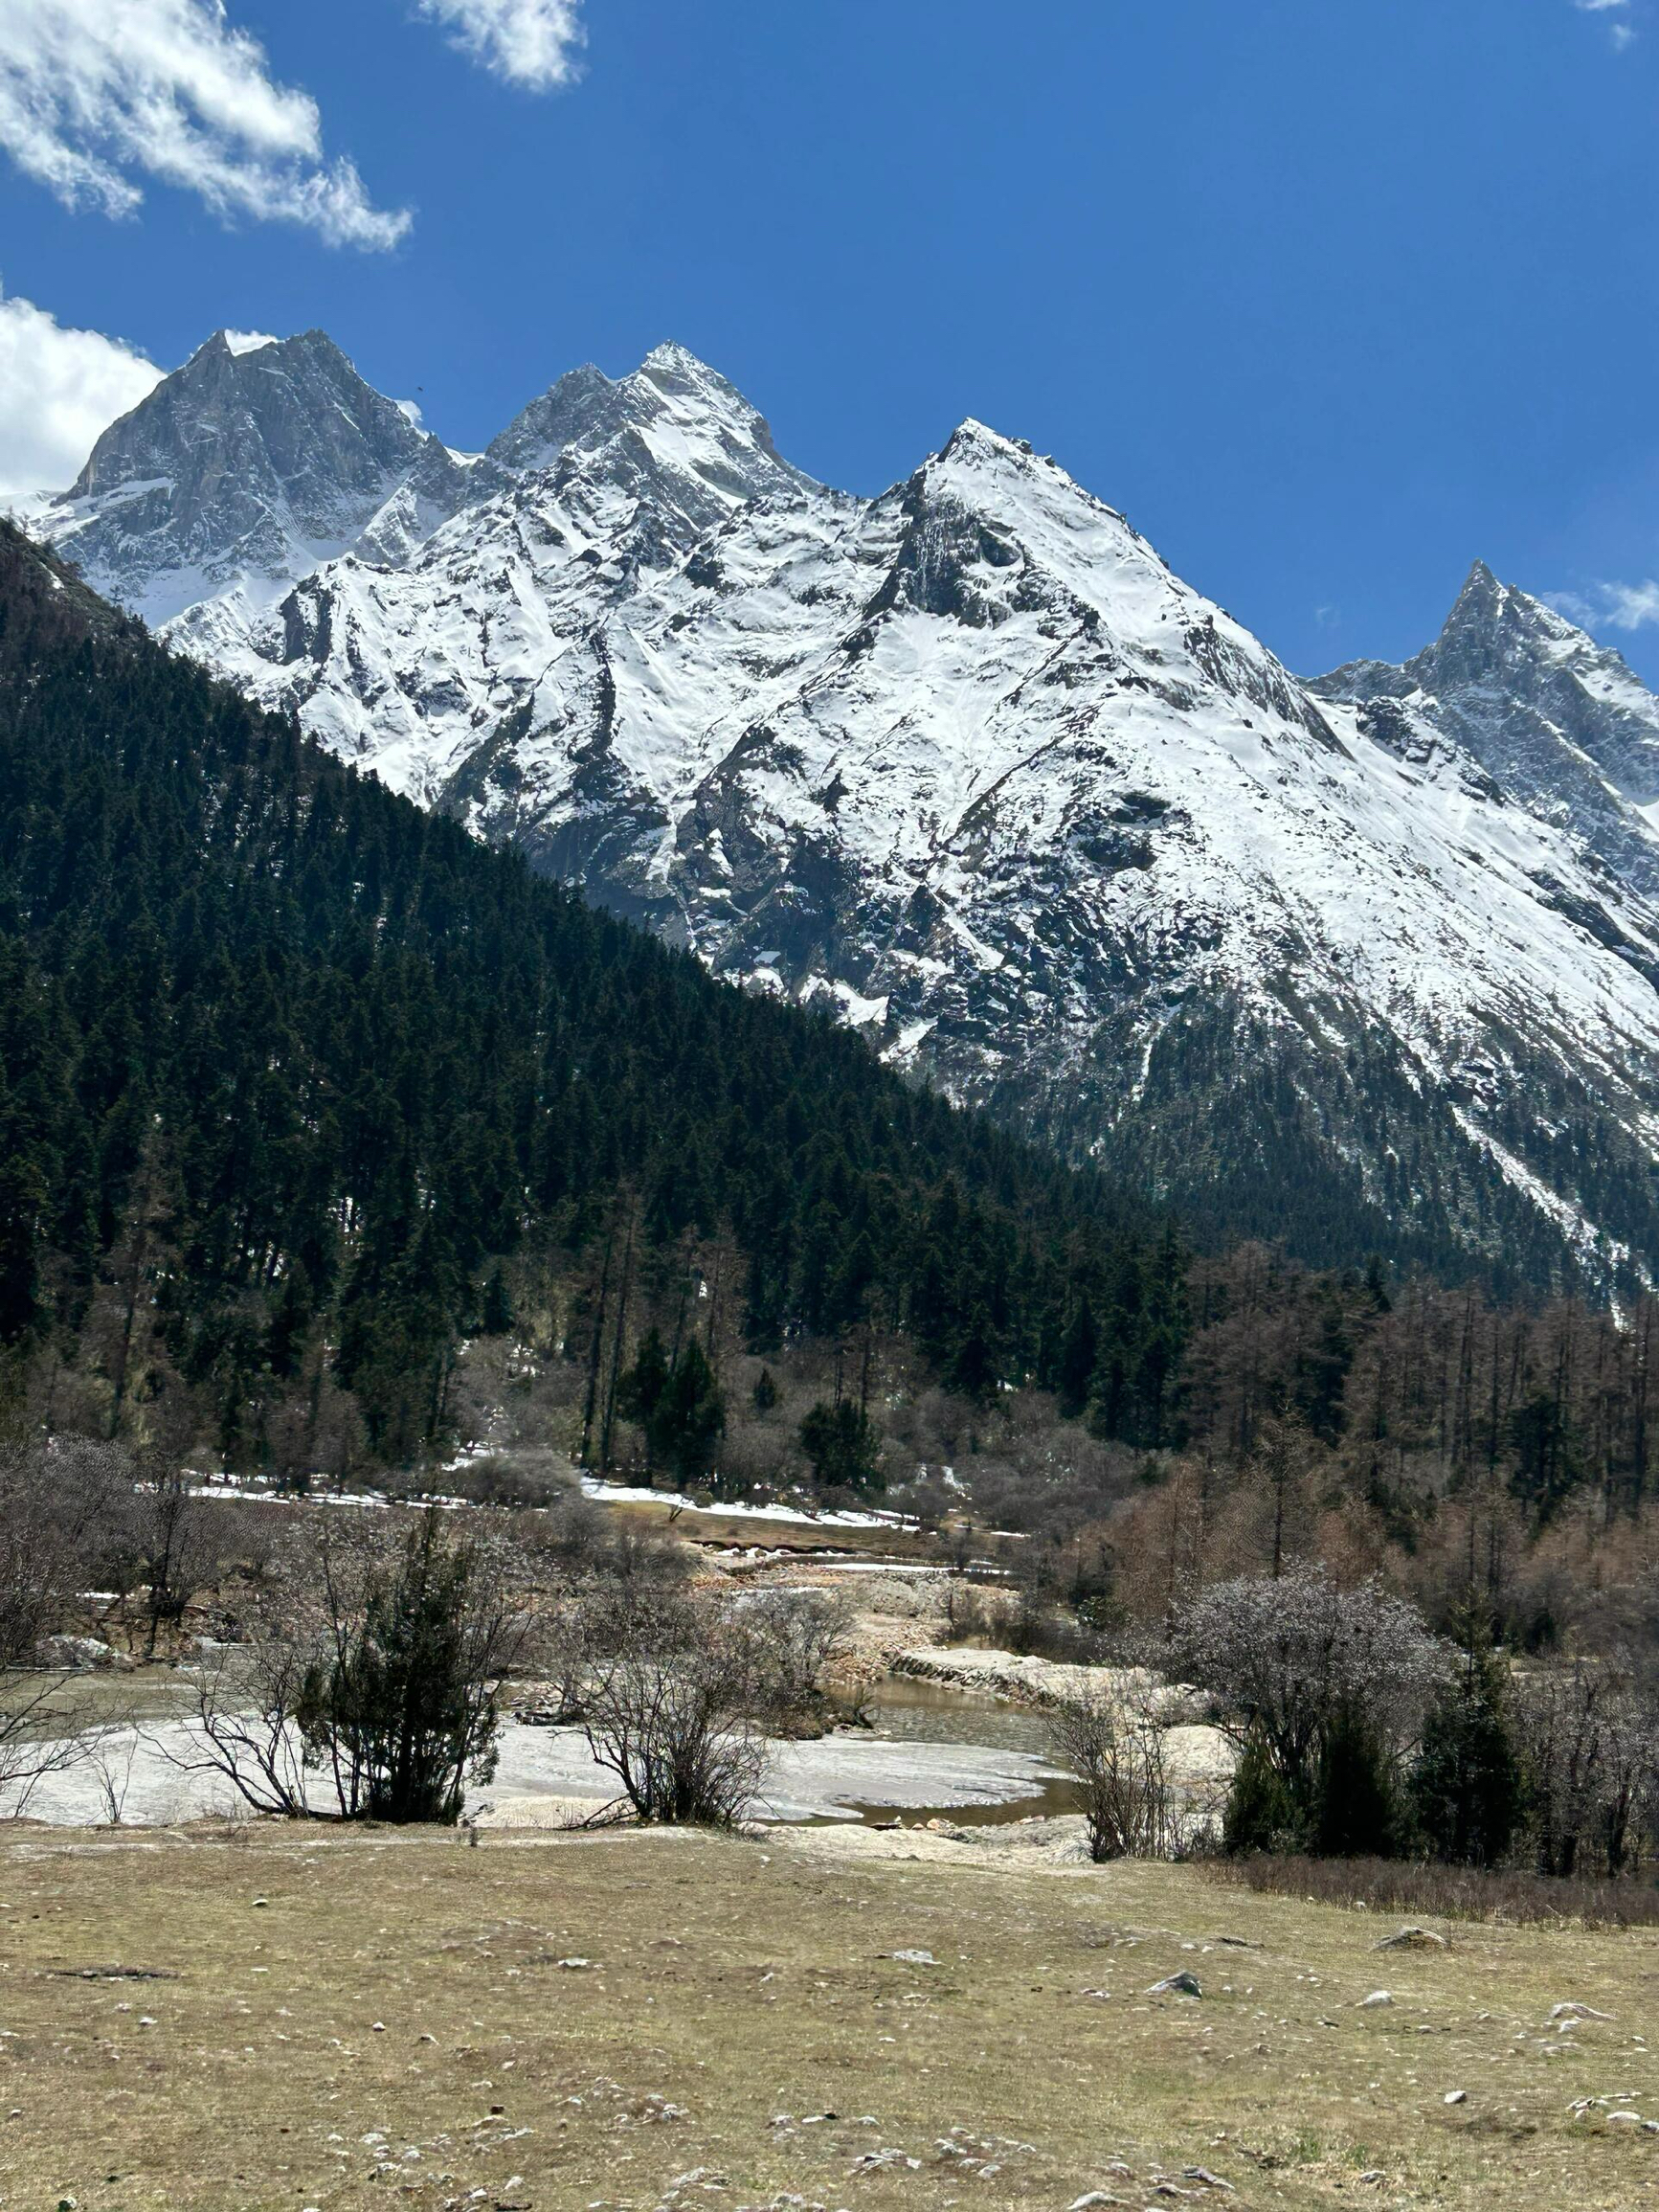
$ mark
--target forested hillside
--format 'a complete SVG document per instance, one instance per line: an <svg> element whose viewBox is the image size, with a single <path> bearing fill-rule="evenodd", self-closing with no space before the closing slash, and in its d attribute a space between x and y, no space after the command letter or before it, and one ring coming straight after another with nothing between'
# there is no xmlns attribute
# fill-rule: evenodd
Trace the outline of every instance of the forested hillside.
<svg viewBox="0 0 1659 2212"><path fill-rule="evenodd" d="M973 1399L1021 1376L1049 1381L1085 1350L1117 1434L1156 1444L1183 1339L1182 1257L1174 1237L1088 1174L1079 1175L886 1072L861 1041L804 1012L715 984L693 963L353 772L153 642L0 524L0 1326L13 1381L67 1391L110 1433L206 1436L232 1463L259 1464L280 1405L312 1423L349 1416L376 1457L406 1460L443 1430L453 1352L501 1298L501 1259L547 1253L592 1294L569 1317L596 1342L607 1288L701 1238L730 1255L729 1295L752 1347L871 1320L906 1335L939 1379Z"/></svg>

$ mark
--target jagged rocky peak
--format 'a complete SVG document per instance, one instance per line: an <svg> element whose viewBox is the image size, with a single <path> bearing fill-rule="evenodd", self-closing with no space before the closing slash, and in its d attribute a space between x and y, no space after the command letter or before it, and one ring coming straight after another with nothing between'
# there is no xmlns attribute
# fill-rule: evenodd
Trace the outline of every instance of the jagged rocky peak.
<svg viewBox="0 0 1659 2212"><path fill-rule="evenodd" d="M398 526L404 535L430 528L467 495L476 480L401 408L368 383L325 332L314 329L284 339L244 341L220 330L101 437L76 484L45 519L45 530L99 588L157 622L215 593L237 589L260 600L348 546L407 488Z"/></svg>
<svg viewBox="0 0 1659 2212"><path fill-rule="evenodd" d="M1370 714L1383 699L1396 701L1424 742L1448 738L1475 759L1507 797L1566 830L1646 898L1659 898L1659 840L1646 811L1659 799L1659 703L1615 649L1602 645L1550 604L1500 580L1485 562L1477 560L1437 639L1403 665L1360 661L1338 669L1312 687L1324 697L1350 701Z"/></svg>
<svg viewBox="0 0 1659 2212"><path fill-rule="evenodd" d="M873 501L823 489L781 460L763 418L732 384L679 347L661 347L621 378L586 366L556 382L471 466L449 518L428 531L423 470L460 467L430 440L351 538L272 602L206 578L168 637L378 776L661 931L745 987L829 1001L898 1066L1161 1189L1207 1222L1317 1247L1321 1217L1401 1256L1508 1253L1536 1281L1659 1272L1659 845L1638 805L1659 702L1562 616L1476 568L1441 639L1404 666L1361 663L1311 688L1052 460L970 418L912 473ZM278 346L230 358L215 344L189 369L240 424ZM102 502L112 529L146 484L142 470ZM143 530L117 551L149 560Z"/></svg>
<svg viewBox="0 0 1659 2212"><path fill-rule="evenodd" d="M695 485L710 520L753 499L798 492L811 482L780 458L765 418L731 383L683 347L669 343L658 346L633 372L615 381L591 363L569 372L525 410L486 449L491 462L520 475L550 467L572 457L590 458L615 447L622 463Z"/></svg>
<svg viewBox="0 0 1659 2212"><path fill-rule="evenodd" d="M238 346L221 329L100 439L69 497L92 497L148 475L162 463L175 483L175 504L213 495L233 471L265 478L273 468L282 470L296 511L323 510L342 488L373 488L392 464L413 460L427 440L402 409L369 385L325 332L314 329L289 338Z"/></svg>

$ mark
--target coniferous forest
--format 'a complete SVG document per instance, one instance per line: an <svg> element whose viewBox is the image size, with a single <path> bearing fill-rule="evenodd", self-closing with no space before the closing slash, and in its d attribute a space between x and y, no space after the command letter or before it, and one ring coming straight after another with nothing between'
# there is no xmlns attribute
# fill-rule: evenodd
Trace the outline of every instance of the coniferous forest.
<svg viewBox="0 0 1659 2212"><path fill-rule="evenodd" d="M1174 1232L1106 1186L901 1081L826 1019L715 985L693 963L379 787L160 647L4 525L0 559L0 1338L17 1362L94 1378L110 1434L131 1427L135 1393L171 1397L232 1465L260 1463L267 1408L301 1384L316 1409L343 1392L374 1457L407 1460L441 1432L454 1348L488 1321L504 1258L548 1252L599 1276L596 1332L609 1278L649 1270L690 1238L719 1241L745 1341L755 1349L871 1320L909 1340L941 1381L974 1398L1077 1359L1077 1315L1087 1309L1089 1366L1110 1376L1112 1433L1156 1444L1184 1332L1181 1251Z"/></svg>
<svg viewBox="0 0 1659 2212"><path fill-rule="evenodd" d="M1480 1288L1397 1279L1375 1263L1318 1273L1256 1245L1191 1253L1177 1225L1123 1191L903 1082L827 1018L713 982L695 963L349 769L160 646L8 527L0 525L0 1380L30 1422L199 1453L281 1478L417 1463L467 1434L482 1385L464 1369L467 1343L529 1338L564 1375L559 1440L600 1468L641 1464L740 1490L788 1468L839 1494L975 1452L976 1493L1005 1524L1078 1527L1101 1508L1099 1486L1066 1493L1073 1438L1116 1451L1125 1575L1206 1574L1198 1554L1256 1546L1264 1495L1304 1540L1325 1513L1376 1556L1427 1555L1442 1501L1480 1496L1493 1561L1496 1498L1523 1535L1580 1501L1605 1529L1642 1517L1649 1495L1649 1305L1619 1318L1574 1302L1501 1305Z"/></svg>

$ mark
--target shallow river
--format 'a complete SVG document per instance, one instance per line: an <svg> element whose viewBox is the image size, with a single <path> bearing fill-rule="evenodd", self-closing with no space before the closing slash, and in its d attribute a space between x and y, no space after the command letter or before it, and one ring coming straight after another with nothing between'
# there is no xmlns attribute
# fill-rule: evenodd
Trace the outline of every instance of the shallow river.
<svg viewBox="0 0 1659 2212"><path fill-rule="evenodd" d="M945 1817L963 1823L1010 1820L1033 1813L1071 1809L1070 1792L1048 1759L1042 1722L1030 1715L934 1684L894 1680L883 1684L874 1708L875 1725L805 1742L772 1742L755 1816L784 1822ZM107 1822L115 1804L127 1825L155 1825L235 1811L235 1794L223 1777L203 1767L201 1744L188 1724L173 1718L106 1734L97 1763L72 1766L41 1782L26 1805L30 1817L66 1826ZM596 1809L615 1796L615 1780L595 1763L579 1729L534 1727L509 1724L501 1730L499 1766L491 1784L469 1798L469 1814L491 1824L548 1823Z"/></svg>

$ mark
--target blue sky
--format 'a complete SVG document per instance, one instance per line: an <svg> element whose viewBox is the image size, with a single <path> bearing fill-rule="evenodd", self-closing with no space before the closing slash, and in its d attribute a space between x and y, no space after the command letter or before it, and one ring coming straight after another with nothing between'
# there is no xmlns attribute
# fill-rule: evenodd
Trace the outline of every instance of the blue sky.
<svg viewBox="0 0 1659 2212"><path fill-rule="evenodd" d="M153 54L85 55L49 34L86 0L0 0L0 137L23 162L0 160L0 283L63 326L113 334L169 367L218 324L280 333L319 324L452 444L479 444L560 371L589 357L617 373L674 336L731 375L769 415L783 451L823 479L871 491L906 474L968 413L1032 440L1132 518L1177 568L1307 671L1365 652L1401 658L1432 635L1475 555L1534 591L1576 594L1648 679L1659 682L1658 500L1659 0L120 0L123 27L200 13L208 44L247 33L218 108L185 152L147 146L120 88ZM49 73L63 65L95 73L101 139L85 145ZM0 410L32 405L30 360L0 348Z"/></svg>

